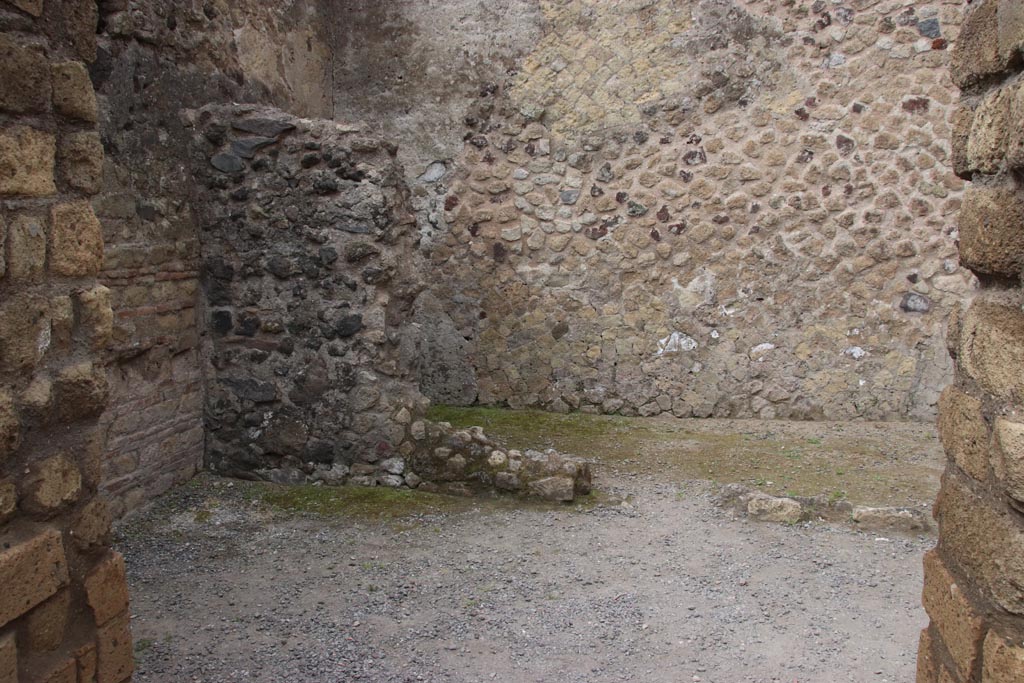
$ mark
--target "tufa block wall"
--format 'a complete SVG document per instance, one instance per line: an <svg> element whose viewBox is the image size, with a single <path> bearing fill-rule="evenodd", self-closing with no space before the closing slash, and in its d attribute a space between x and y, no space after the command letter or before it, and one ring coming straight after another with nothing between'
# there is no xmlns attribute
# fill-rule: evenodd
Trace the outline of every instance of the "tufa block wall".
<svg viewBox="0 0 1024 683"><path fill-rule="evenodd" d="M956 367L955 381L941 396L939 426L948 461L935 511L940 530L938 547L926 556L923 602L931 622L920 638L918 683L1005 683L1024 680L1024 447L1024 383L1021 378L1024 367L1024 291L1021 286L1024 257L1024 192L1019 175L1024 166L1020 153L1024 123L1024 54L1024 6L1016 0L983 0L967 8L959 42L953 51L950 72L961 92L952 149L956 172L969 182L960 219L960 252L962 263L976 273L983 285L966 310L953 313L946 342Z"/></svg>
<svg viewBox="0 0 1024 683"><path fill-rule="evenodd" d="M110 546L111 508L98 492L103 475L104 432L99 423L111 392L106 373L113 325L110 290L99 281L103 257L103 229L89 202L99 189L104 155L97 126L98 106L85 64L95 58L95 4L90 0L20 0L0 3L0 218L0 588L0 682L120 683L130 679L133 667L124 561Z"/></svg>

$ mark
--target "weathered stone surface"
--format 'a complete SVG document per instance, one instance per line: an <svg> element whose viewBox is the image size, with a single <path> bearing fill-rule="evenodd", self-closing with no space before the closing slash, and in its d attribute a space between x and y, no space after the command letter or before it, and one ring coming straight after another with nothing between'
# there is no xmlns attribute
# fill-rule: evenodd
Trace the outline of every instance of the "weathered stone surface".
<svg viewBox="0 0 1024 683"><path fill-rule="evenodd" d="M54 387L59 415L62 420L68 422L98 415L105 407L109 393L109 384L105 373L90 362L84 362L67 367L61 370L54 382Z"/></svg>
<svg viewBox="0 0 1024 683"><path fill-rule="evenodd" d="M81 474L75 462L66 455L61 454L49 458L31 466L30 473L23 482L21 491L22 505L25 509L34 514L47 517L53 516L63 508L77 501L81 493L82 483Z"/></svg>
<svg viewBox="0 0 1024 683"><path fill-rule="evenodd" d="M1016 370L1024 360L1024 315L1019 308L985 301L976 301L966 312L961 320L958 359L960 367L965 374L979 383L984 390L1001 399L1018 402L1024 395L1024 377Z"/></svg>
<svg viewBox="0 0 1024 683"><path fill-rule="evenodd" d="M1016 169L1024 168L1024 131L1020 126L1010 125L1003 131L1006 138L1006 164L1009 168ZM1009 121L1020 121L1024 115L1024 87L1018 84L1009 88L1011 95Z"/></svg>
<svg viewBox="0 0 1024 683"><path fill-rule="evenodd" d="M937 683L937 668L935 662L935 657L933 647L933 640L931 636L930 628L926 628L921 631L918 648L917 657L917 668L916 683Z"/></svg>
<svg viewBox="0 0 1024 683"><path fill-rule="evenodd" d="M71 188L90 195L98 193L101 188L103 173L103 149L98 132L80 132L69 134L61 138L59 148L59 163L61 176Z"/></svg>
<svg viewBox="0 0 1024 683"><path fill-rule="evenodd" d="M986 77L999 72L1006 68L1008 60L1000 54L997 1L977 2L966 11L959 38L954 45L950 67L950 72L954 82L959 88L967 88L976 84Z"/></svg>
<svg viewBox="0 0 1024 683"><path fill-rule="evenodd" d="M103 252L103 244L101 226L89 202L74 202L55 205L52 211L52 240L50 264L51 270L58 275L74 277L89 276L97 274L102 264Z"/></svg>
<svg viewBox="0 0 1024 683"><path fill-rule="evenodd" d="M964 179L970 179L972 174L968 154L971 133L974 123L975 107L962 102L955 109L952 120L951 143L952 153L951 158L953 173ZM1004 130L1003 135L1008 135Z"/></svg>
<svg viewBox="0 0 1024 683"><path fill-rule="evenodd" d="M937 552L933 550L925 555L925 583L922 602L942 641L957 665L961 677L966 678L979 654L985 631L981 617L974 613L972 605L943 564Z"/></svg>
<svg viewBox="0 0 1024 683"><path fill-rule="evenodd" d="M0 480L0 526L5 524L13 518L17 510L17 490L13 481L7 480Z"/></svg>
<svg viewBox="0 0 1024 683"><path fill-rule="evenodd" d="M999 89L989 94L980 105L974 115L967 147L967 158L968 170L972 172L976 171L987 174L995 174L1003 167L1007 145L1007 137L1010 131L1009 118L1014 92L1010 90Z"/></svg>
<svg viewBox="0 0 1024 683"><path fill-rule="evenodd" d="M9 527L0 531L0 584L5 588L0 594L0 624L6 624L29 611L53 595L70 581L59 531L51 529L35 532L20 528L16 530Z"/></svg>
<svg viewBox="0 0 1024 683"><path fill-rule="evenodd" d="M65 588L31 611L26 618L24 630L25 637L23 642L30 651L51 651L57 649L63 642L69 619L69 612L71 604L71 591Z"/></svg>
<svg viewBox="0 0 1024 683"><path fill-rule="evenodd" d="M989 429L981 411L982 406L981 401L952 386L942 392L939 404L939 433L946 452L965 473L979 480L985 480L988 473L988 457Z"/></svg>
<svg viewBox="0 0 1024 683"><path fill-rule="evenodd" d="M296 125L286 118L272 118L255 116L248 118L234 120L231 124L233 128L245 132L254 134L266 138L277 138L284 134L295 130Z"/></svg>
<svg viewBox="0 0 1024 683"><path fill-rule="evenodd" d="M45 667L40 669L41 672L38 679L43 683L76 683L77 679L76 661L72 658L60 658L55 661L50 659L47 663Z"/></svg>
<svg viewBox="0 0 1024 683"><path fill-rule="evenodd" d="M1013 59L1015 55L1024 49L1024 5L1014 0L998 0L997 22L998 26L998 38L1000 58L1009 62Z"/></svg>
<svg viewBox="0 0 1024 683"><path fill-rule="evenodd" d="M97 670L96 683L122 683L130 677L134 669L129 616L127 611L109 620L105 625L98 629L97 646Z"/></svg>
<svg viewBox="0 0 1024 683"><path fill-rule="evenodd" d="M798 501L788 498L779 498L760 493L751 493L747 502L747 512L750 517L763 521L793 524L799 522L803 514L802 507Z"/></svg>
<svg viewBox="0 0 1024 683"><path fill-rule="evenodd" d="M478 396L478 387L475 373L469 358L470 343L460 334L453 321L444 310L443 304L429 292L425 292L415 302L412 318L412 325L408 334L403 336L401 354L418 378L420 391L434 402L447 405L471 405Z"/></svg>
<svg viewBox="0 0 1024 683"><path fill-rule="evenodd" d="M10 258L8 269L10 277L14 280L33 281L37 280L45 273L46 245L46 232L45 221L35 215L20 215L14 217L10 224L8 235Z"/></svg>
<svg viewBox="0 0 1024 683"><path fill-rule="evenodd" d="M0 95L0 109L17 113L40 112L48 110L50 106L50 66L41 48L19 42L12 34L0 34L0 81L6 85Z"/></svg>
<svg viewBox="0 0 1024 683"><path fill-rule="evenodd" d="M987 596L1002 608L1015 615L1024 615L1024 589L1015 578L1024 575L1024 531L1011 515L1016 514L1006 506L995 507L972 491L966 482L947 473L936 508L936 515L941 531L940 549L944 557L956 562L972 580L973 588Z"/></svg>
<svg viewBox="0 0 1024 683"><path fill-rule="evenodd" d="M107 501L100 497L96 497L84 506L72 523L70 534L72 541L79 550L85 552L94 551L110 545L111 526L113 521L113 514Z"/></svg>
<svg viewBox="0 0 1024 683"><path fill-rule="evenodd" d="M98 285L89 289L76 292L75 298L78 305L77 309L79 324L89 341L92 349L98 351L108 347L113 333L113 313L111 305L111 292L106 286Z"/></svg>
<svg viewBox="0 0 1024 683"><path fill-rule="evenodd" d="M981 683L1014 683L1024 680L1024 643L1009 640L998 634L995 630L990 630L984 641L982 674Z"/></svg>
<svg viewBox="0 0 1024 683"><path fill-rule="evenodd" d="M43 10L43 0L5 0L10 4L18 8L27 13L37 17L41 15Z"/></svg>
<svg viewBox="0 0 1024 683"><path fill-rule="evenodd" d="M568 477L550 477L534 481L528 483L528 489L531 494L543 500L555 502L571 502L574 497L574 491L573 480Z"/></svg>
<svg viewBox="0 0 1024 683"><path fill-rule="evenodd" d="M22 436L20 419L13 398L5 391L0 388L0 463L2 463L16 451L20 445Z"/></svg>
<svg viewBox="0 0 1024 683"><path fill-rule="evenodd" d="M0 130L0 195L23 195L31 197L40 197L54 194L56 190L54 179L55 148L55 139L52 134L24 126L15 126Z"/></svg>
<svg viewBox="0 0 1024 683"><path fill-rule="evenodd" d="M46 300L36 295L18 294L5 301L0 302L0 368L9 371L19 371L31 369L38 363L49 346L51 339L50 335L49 304Z"/></svg>
<svg viewBox="0 0 1024 683"><path fill-rule="evenodd" d="M1024 424L1008 420L999 416L995 421L994 432L994 443L993 464L1005 485L1007 494L1019 502L1024 503Z"/></svg>
<svg viewBox="0 0 1024 683"><path fill-rule="evenodd" d="M75 651L75 655L77 666L77 683L95 681L97 666L97 655L95 643L89 643Z"/></svg>
<svg viewBox="0 0 1024 683"><path fill-rule="evenodd" d="M851 514L851 519L857 527L865 530L911 532L919 532L930 529L927 518L924 514L917 510L886 507L855 506Z"/></svg>
<svg viewBox="0 0 1024 683"><path fill-rule="evenodd" d="M962 263L976 272L1018 277L1024 261L1024 197L1015 187L1004 185L996 187L970 187L965 195L960 218L960 254Z"/></svg>
<svg viewBox="0 0 1024 683"><path fill-rule="evenodd" d="M115 551L110 551L93 569L85 579L85 586L88 603L93 611L97 625L102 626L127 610L129 600L123 555Z"/></svg>
<svg viewBox="0 0 1024 683"><path fill-rule="evenodd" d="M51 72L54 109L61 114L70 118L95 123L98 117L96 97L85 65L79 62L64 62L51 65Z"/></svg>

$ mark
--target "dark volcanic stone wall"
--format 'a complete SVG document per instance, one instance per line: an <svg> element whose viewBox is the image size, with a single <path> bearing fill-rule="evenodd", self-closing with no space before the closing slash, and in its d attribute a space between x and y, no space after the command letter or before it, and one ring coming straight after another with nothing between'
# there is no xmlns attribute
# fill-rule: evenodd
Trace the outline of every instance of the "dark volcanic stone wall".
<svg viewBox="0 0 1024 683"><path fill-rule="evenodd" d="M414 223L394 147L354 129L329 122L295 119L281 113L243 108L213 108L199 111L195 166L195 201L201 222L207 369L208 463L217 472L289 482L312 480L340 483L352 476L362 483L375 483L374 477L404 473L393 457L411 452L406 433L414 415L423 411L422 398L396 360L400 332L423 285L409 258L414 250Z"/></svg>
<svg viewBox="0 0 1024 683"><path fill-rule="evenodd" d="M318 0L287 0L283 2L203 0L102 0L98 9L99 46L90 74L99 94L100 129L107 156L102 175L102 190L95 203L107 246L101 279L110 290L115 316L113 347L115 359L108 373L113 399L102 420L108 437L103 477L105 490L116 499L118 512L132 508L188 478L201 466L204 447L202 380L196 309L199 292L199 230L190 200L192 181L188 151L192 133L181 110L217 102L264 102L281 106L301 115L330 116L329 63ZM92 33L98 26L95 15L87 29Z"/></svg>

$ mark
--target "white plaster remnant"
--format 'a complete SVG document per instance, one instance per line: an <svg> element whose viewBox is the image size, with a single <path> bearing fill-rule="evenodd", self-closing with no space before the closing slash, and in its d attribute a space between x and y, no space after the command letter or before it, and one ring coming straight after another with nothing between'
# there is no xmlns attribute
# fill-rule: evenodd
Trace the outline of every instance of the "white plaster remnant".
<svg viewBox="0 0 1024 683"><path fill-rule="evenodd" d="M667 337L658 341L658 350L656 354L659 357L663 355L695 350L698 346L698 342L686 334L676 331L674 331Z"/></svg>
<svg viewBox="0 0 1024 683"><path fill-rule="evenodd" d="M857 346L852 346L844 349L843 354L847 355L857 360L861 359L868 355L868 352L861 347Z"/></svg>
<svg viewBox="0 0 1024 683"><path fill-rule="evenodd" d="M751 348L748 354L751 360L756 360L758 361L763 360L764 356L771 351L776 349L775 345L766 341Z"/></svg>

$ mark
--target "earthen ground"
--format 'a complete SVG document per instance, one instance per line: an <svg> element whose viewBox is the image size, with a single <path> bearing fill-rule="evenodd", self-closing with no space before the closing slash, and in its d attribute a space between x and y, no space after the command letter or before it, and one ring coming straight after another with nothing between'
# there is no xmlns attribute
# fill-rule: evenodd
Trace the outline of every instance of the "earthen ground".
<svg viewBox="0 0 1024 683"><path fill-rule="evenodd" d="M283 487L202 476L121 523L118 543L128 558L139 681L588 681L820 682L913 680L918 633L927 620L920 606L921 558L934 538L861 532L841 524L774 525L740 519L714 505L715 479L785 487L819 486L825 462L844 480L853 503L911 504L935 496L939 450L932 427L911 424L844 424L658 420L638 421L570 416L526 416L492 412L486 429L511 441L537 436L510 423L544 429L552 446L572 451L590 443L598 491L592 500L569 506L525 504L508 498L456 498L384 489Z"/></svg>

